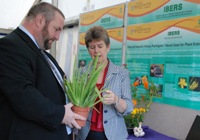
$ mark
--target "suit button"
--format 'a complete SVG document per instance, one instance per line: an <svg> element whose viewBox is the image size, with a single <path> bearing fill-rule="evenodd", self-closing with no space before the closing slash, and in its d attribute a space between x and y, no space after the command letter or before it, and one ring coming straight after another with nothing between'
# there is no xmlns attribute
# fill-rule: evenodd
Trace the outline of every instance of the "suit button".
<svg viewBox="0 0 200 140"><path fill-rule="evenodd" d="M108 121L104 121L104 124L108 123L106 122Z"/></svg>
<svg viewBox="0 0 200 140"><path fill-rule="evenodd" d="M44 125L50 126L54 125L51 123L46 121L45 120Z"/></svg>
<svg viewBox="0 0 200 140"><path fill-rule="evenodd" d="M107 113L109 111L105 110L104 109L104 113Z"/></svg>

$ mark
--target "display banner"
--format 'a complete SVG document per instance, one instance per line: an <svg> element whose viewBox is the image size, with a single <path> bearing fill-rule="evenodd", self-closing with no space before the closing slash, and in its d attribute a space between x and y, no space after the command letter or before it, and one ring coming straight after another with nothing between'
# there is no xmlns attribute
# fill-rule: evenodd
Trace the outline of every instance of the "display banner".
<svg viewBox="0 0 200 140"><path fill-rule="evenodd" d="M90 28L95 25L98 25L103 27L107 29L111 28L122 27L124 22L124 10L125 4L119 4L121 5L116 5L114 6L101 9L86 13L80 14L80 18L79 31L81 32L85 32Z"/></svg>
<svg viewBox="0 0 200 140"><path fill-rule="evenodd" d="M152 22L164 20L169 20L174 19L187 17L199 15L200 11L200 0L135 0L128 3L128 25L142 23Z"/></svg>
<svg viewBox="0 0 200 140"><path fill-rule="evenodd" d="M110 38L110 50L108 54L108 58L115 64L119 66L122 66L122 52L123 42L124 32L124 28L114 28L116 29L111 29L107 30L108 34Z"/></svg>
<svg viewBox="0 0 200 140"><path fill-rule="evenodd" d="M169 104L193 109L200 110L200 16L193 16L193 17L174 19L176 20L171 20L141 24L131 25L127 27L127 46L126 57L127 67L130 71L131 75L131 81L133 82L136 78L140 78L144 76L144 75L148 77L148 81L155 83L159 89L160 98L154 98L154 101Z"/></svg>
<svg viewBox="0 0 200 140"><path fill-rule="evenodd" d="M116 29L111 29L107 30L108 34L110 38L110 50L108 54L108 58L115 64L119 66L123 65L122 64L122 50L123 40L124 32L124 28L114 28ZM83 66L83 64L87 64L91 59L91 58L87 50L85 43L84 36L85 38L85 33L81 33L80 35L79 44L79 57L78 55L79 61L79 66Z"/></svg>

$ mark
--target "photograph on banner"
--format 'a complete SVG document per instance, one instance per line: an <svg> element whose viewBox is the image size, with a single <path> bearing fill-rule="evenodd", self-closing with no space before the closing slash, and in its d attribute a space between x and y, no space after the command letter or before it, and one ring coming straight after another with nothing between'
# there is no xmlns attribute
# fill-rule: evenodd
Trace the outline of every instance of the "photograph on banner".
<svg viewBox="0 0 200 140"><path fill-rule="evenodd" d="M86 60L79 60L78 68L79 67L80 68L86 66Z"/></svg>

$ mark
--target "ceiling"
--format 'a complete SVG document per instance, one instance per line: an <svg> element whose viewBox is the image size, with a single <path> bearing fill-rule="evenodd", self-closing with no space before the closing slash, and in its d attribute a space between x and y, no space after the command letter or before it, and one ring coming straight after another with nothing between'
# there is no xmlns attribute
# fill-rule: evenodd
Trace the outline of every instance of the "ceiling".
<svg viewBox="0 0 200 140"><path fill-rule="evenodd" d="M0 10L1 8L0 17L0 28L7 29L12 29L17 27L21 22L25 16L30 7L32 6L35 1L36 0L0 0Z"/></svg>
<svg viewBox="0 0 200 140"><path fill-rule="evenodd" d="M82 0L0 0L0 31L3 30L12 30L19 26L22 21L30 8L33 4L42 1L52 3L58 6L58 7L64 14L66 18L66 20L75 17L77 18L80 13L88 12L86 11L88 10L94 10L114 5L128 1L128 0ZM89 5L89 9L88 8Z"/></svg>

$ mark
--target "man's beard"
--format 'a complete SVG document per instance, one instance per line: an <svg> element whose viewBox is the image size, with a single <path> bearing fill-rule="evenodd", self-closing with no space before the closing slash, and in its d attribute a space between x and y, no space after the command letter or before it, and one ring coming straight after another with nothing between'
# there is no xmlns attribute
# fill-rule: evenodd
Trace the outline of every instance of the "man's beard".
<svg viewBox="0 0 200 140"><path fill-rule="evenodd" d="M49 43L49 34L47 30L48 26L47 24L43 29L42 32L43 48L46 50L51 49L51 45Z"/></svg>
<svg viewBox="0 0 200 140"><path fill-rule="evenodd" d="M47 39L45 40L44 41L44 46L45 50L51 49L51 45L49 44L49 40Z"/></svg>

